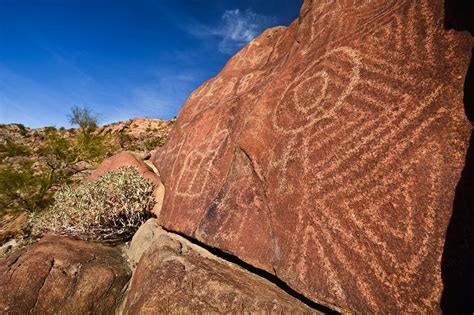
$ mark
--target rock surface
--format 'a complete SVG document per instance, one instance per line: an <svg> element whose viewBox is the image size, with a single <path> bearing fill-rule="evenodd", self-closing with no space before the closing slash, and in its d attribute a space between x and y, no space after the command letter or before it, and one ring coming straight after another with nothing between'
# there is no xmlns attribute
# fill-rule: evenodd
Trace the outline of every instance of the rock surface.
<svg viewBox="0 0 474 315"><path fill-rule="evenodd" d="M148 166L144 162L140 160L133 154L131 152L123 151L109 158L102 162L99 166L89 177L84 180L84 182L88 182L96 180L100 177L111 171L117 170L122 167L136 166L140 175L146 178L151 180L155 186L159 186L161 183L159 176L154 173L152 169Z"/></svg>
<svg viewBox="0 0 474 315"><path fill-rule="evenodd" d="M431 313L440 311L439 303L442 293L441 262L447 226L452 213L455 188L464 165L471 127L464 113L463 88L473 42L471 35L444 29L444 2L440 0L338 1L305 0L299 18L287 28L279 27L266 31L231 59L219 75L205 83L192 94L181 111L167 145L152 157L166 186L166 194L159 222L168 229L180 232L231 253L249 263L274 274L311 299L349 311L384 313L414 312ZM142 268L170 283L170 288L187 290L169 278L173 273L180 279L187 276L185 265L175 260L165 263L157 252L149 252ZM159 286L153 294L145 294L130 305L130 309L162 296Z"/></svg>
<svg viewBox="0 0 474 315"><path fill-rule="evenodd" d="M166 232L160 228L158 224L157 219L151 218L144 223L137 231L134 235L129 245L125 251L130 263L133 269L135 268L144 253L161 235L166 234Z"/></svg>
<svg viewBox="0 0 474 315"><path fill-rule="evenodd" d="M233 264L226 262L195 246L179 236L167 232L158 227L155 220L151 219L138 231L131 244L129 252L132 261L141 258L133 277L124 310L124 314L169 314L248 313L265 313L288 314L319 313L284 292L273 284L246 271Z"/></svg>
<svg viewBox="0 0 474 315"><path fill-rule="evenodd" d="M0 245L6 240L11 238L22 234L27 222L28 217L26 213L14 213L8 214L0 217Z"/></svg>
<svg viewBox="0 0 474 315"><path fill-rule="evenodd" d="M120 304L123 293L123 289L129 279L131 274L123 259L119 250L92 243L84 242L56 236L47 236L37 243L22 249L6 258L0 260L0 314L113 314L116 307Z"/></svg>

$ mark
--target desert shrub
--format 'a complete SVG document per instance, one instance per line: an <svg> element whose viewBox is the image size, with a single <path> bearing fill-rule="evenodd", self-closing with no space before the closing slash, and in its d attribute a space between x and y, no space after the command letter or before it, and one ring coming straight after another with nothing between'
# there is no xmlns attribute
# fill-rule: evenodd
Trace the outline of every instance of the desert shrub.
<svg viewBox="0 0 474 315"><path fill-rule="evenodd" d="M106 144L108 142L104 136L92 134L93 133L84 133L80 132L74 137L73 142L74 151L76 155L75 159L72 163L74 164L80 161L85 161L93 164L101 161L112 153L115 148L112 148Z"/></svg>
<svg viewBox="0 0 474 315"><path fill-rule="evenodd" d="M25 156L29 154L31 152L30 151L26 146L19 144L7 139L5 143L4 144L0 144L0 156L5 157Z"/></svg>
<svg viewBox="0 0 474 315"><path fill-rule="evenodd" d="M24 211L33 212L45 207L49 204L51 195L49 191L54 182L54 176L53 172L45 170L33 170L33 163L29 160L20 162L15 168L8 164L4 165L0 165L0 216L2 216L7 209L11 211Z"/></svg>
<svg viewBox="0 0 474 315"><path fill-rule="evenodd" d="M75 187L66 187L55 194L53 203L49 210L32 219L34 234L40 234L49 231L82 239L109 242L121 241L130 239L140 225L149 218L153 205L153 183L137 174L137 167L127 167L106 174L95 181Z"/></svg>
<svg viewBox="0 0 474 315"><path fill-rule="evenodd" d="M25 137L26 136L28 135L28 131L24 125L22 124L16 124L17 128L18 126L19 132L20 134Z"/></svg>
<svg viewBox="0 0 474 315"><path fill-rule="evenodd" d="M71 124L79 126L79 129L74 138L74 152L76 153L76 157L72 163L74 164L81 161L85 161L91 163L99 162L114 150L106 145L106 138L100 135L95 134L94 132L97 128L98 124L98 117L92 113L92 111L85 107L81 108L76 106L71 109L71 113L68 117Z"/></svg>
<svg viewBox="0 0 474 315"><path fill-rule="evenodd" d="M41 156L48 157L52 160L61 160L66 163L70 163L75 157L75 153L72 142L71 140L65 137L63 133L58 131L54 129L47 129L45 132L45 136L43 142L36 152Z"/></svg>
<svg viewBox="0 0 474 315"><path fill-rule="evenodd" d="M44 127L42 135L35 131L36 137L41 137L42 141L39 147L31 149L24 145L16 143L8 139L4 143L0 143L0 217L9 212L21 211L36 212L43 210L51 203L54 192L60 187L73 181L73 176L82 169L76 166L83 161L93 165L102 161L115 151L115 146L110 144L108 138L94 134L93 131L96 126L96 118L91 116L90 111L72 108L71 120L79 124L80 128L77 132L73 130L70 132L52 127ZM15 157L14 161L7 159Z"/></svg>
<svg viewBox="0 0 474 315"><path fill-rule="evenodd" d="M98 118L97 115L94 115L91 110L85 107L81 108L77 106L71 108L70 116L68 114L69 122L73 125L78 125L80 129L84 132L90 132L94 131L97 127Z"/></svg>
<svg viewBox="0 0 474 315"><path fill-rule="evenodd" d="M8 141L4 144L0 146L0 217L6 213L20 211L35 212L46 208L50 203L54 188L67 182L68 178L72 175L72 171L66 167L68 158L71 151L71 147L65 138L60 137L56 131L51 129L45 132L45 139L41 146L35 152L40 157L33 155L31 150L26 146ZM14 157L17 156L22 156L23 158L12 163L5 160L4 157Z"/></svg>
<svg viewBox="0 0 474 315"><path fill-rule="evenodd" d="M44 128L45 132L48 132L57 131L57 128L53 126L47 126L45 127Z"/></svg>
<svg viewBox="0 0 474 315"><path fill-rule="evenodd" d="M146 139L144 142L145 147L147 150L151 150L156 149L164 145L166 141L166 138L162 137L156 137L154 138Z"/></svg>

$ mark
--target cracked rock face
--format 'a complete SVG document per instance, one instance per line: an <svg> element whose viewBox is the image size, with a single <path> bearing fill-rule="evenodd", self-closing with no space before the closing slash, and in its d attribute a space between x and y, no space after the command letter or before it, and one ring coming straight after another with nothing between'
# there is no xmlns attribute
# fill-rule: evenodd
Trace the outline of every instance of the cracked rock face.
<svg viewBox="0 0 474 315"><path fill-rule="evenodd" d="M241 313L303 314L318 313L268 281L248 272L237 266L224 261L208 253L203 253L198 251L184 239L164 231L156 225L154 221L150 221L137 233L137 237L132 242L132 248L141 245L150 246L143 254L134 273L123 312L127 314L182 314ZM137 256L135 251L132 251L132 259Z"/></svg>
<svg viewBox="0 0 474 315"><path fill-rule="evenodd" d="M419 0L360 1L354 0L328 1L305 0L300 17L287 28L279 27L266 31L230 60L221 73L192 93L180 113L168 144L152 158L167 189L159 224L226 251L257 267L276 275L302 294L327 305L337 305L342 310L379 313L417 312L438 312L443 287L441 258L445 247L446 230L452 213L456 187L464 165L471 127L464 111L463 88L473 43L471 35L444 29L444 0ZM169 266L176 275L184 276L183 267L177 264Z"/></svg>
<svg viewBox="0 0 474 315"><path fill-rule="evenodd" d="M119 250L97 244L74 240L65 237L53 236L46 236L39 242L22 249L5 259L0 260L0 313L5 314L112 314L121 301L124 287L132 275Z"/></svg>

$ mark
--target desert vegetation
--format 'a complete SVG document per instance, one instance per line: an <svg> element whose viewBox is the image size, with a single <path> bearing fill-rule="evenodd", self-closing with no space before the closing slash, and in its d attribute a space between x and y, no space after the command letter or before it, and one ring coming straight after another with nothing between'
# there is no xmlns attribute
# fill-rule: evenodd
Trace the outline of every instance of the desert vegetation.
<svg viewBox="0 0 474 315"><path fill-rule="evenodd" d="M53 127L47 127L42 130L41 140L36 147L30 147L7 138L4 143L0 145L0 217L8 212L25 211L32 213L45 209L51 202L54 191L62 185L73 182L73 175L83 170L84 162L93 166L116 151L116 147L107 145L108 139L104 136L93 134L97 127L97 118L88 109L76 107L71 110L70 122L79 126L80 128L71 133L64 129L60 130ZM27 137L29 132L23 127L18 127L20 135Z"/></svg>
<svg viewBox="0 0 474 315"><path fill-rule="evenodd" d="M137 174L137 167L126 167L106 174L95 181L77 186L67 186L55 193L53 203L48 211L33 217L33 234L38 235L50 231L86 240L92 240L110 242L125 240L129 239L140 225L149 218L153 205L153 183Z"/></svg>
<svg viewBox="0 0 474 315"><path fill-rule="evenodd" d="M87 108L73 107L68 117L71 125L78 127L69 129L50 127L31 129L20 124L0 125L0 243L13 236L9 231L8 222L16 222L15 225L21 225L22 229L14 228L16 234L20 230L29 231L31 226L24 220L16 220L16 218L37 217L45 215L50 209L57 209L61 203L54 200L63 200L67 194L80 194L75 189L103 160L120 151L133 151L149 157L149 152L163 145L166 141L169 130L174 122L149 119L137 119L105 126L98 126L98 116ZM103 191L87 185L91 198L100 197L92 195ZM128 228L122 227L118 234L125 235ZM121 183L128 185L128 181L122 179ZM85 194L85 188L81 186L80 191ZM121 174L128 178L132 178L124 173ZM111 238L105 234L103 238ZM133 224L127 221L127 226Z"/></svg>

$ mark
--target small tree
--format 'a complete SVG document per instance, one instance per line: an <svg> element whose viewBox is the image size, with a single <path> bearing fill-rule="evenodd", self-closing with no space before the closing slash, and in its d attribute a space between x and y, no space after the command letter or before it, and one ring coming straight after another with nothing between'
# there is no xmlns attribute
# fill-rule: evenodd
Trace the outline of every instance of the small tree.
<svg viewBox="0 0 474 315"><path fill-rule="evenodd" d="M76 147L75 145L76 158L71 163L75 164L80 161L86 161L91 163L96 162L102 159L106 156L108 151L104 143L103 137L94 133L97 128L98 117L92 113L92 112L89 108L76 106L71 109L71 113L68 117L71 124L79 126L79 131L75 138Z"/></svg>
<svg viewBox="0 0 474 315"><path fill-rule="evenodd" d="M98 118L97 116L93 114L91 110L85 107L79 108L81 107L75 106L71 108L71 113L72 114L68 115L69 121L72 125L78 125L81 131L91 133L97 128Z"/></svg>

